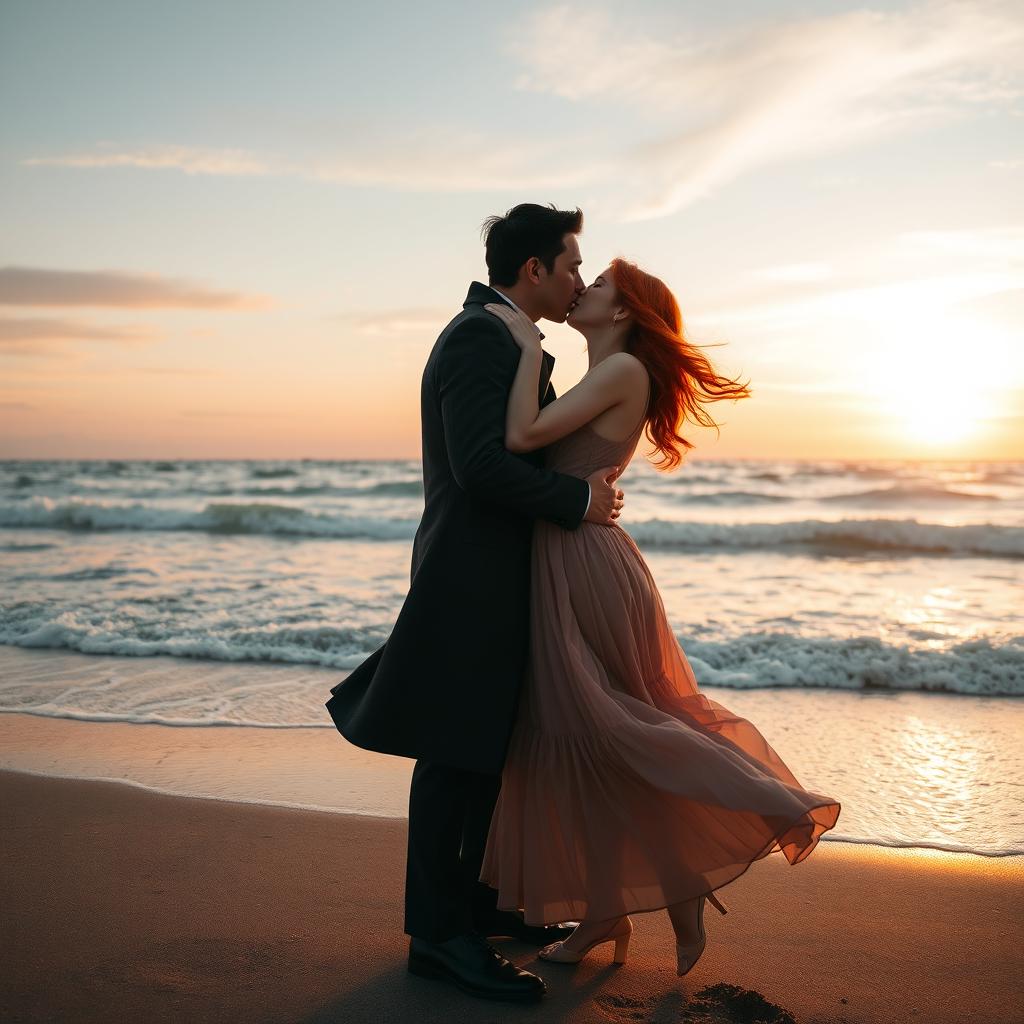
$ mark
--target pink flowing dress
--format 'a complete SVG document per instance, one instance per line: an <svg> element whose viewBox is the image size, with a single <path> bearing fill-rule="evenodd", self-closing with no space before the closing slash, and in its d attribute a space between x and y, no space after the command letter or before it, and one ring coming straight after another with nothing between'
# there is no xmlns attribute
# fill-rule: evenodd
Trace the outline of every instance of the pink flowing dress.
<svg viewBox="0 0 1024 1024"><path fill-rule="evenodd" d="M719 888L738 877L756 860L780 849L792 865L804 860L839 817L840 802L804 789L755 726L701 693L696 678L670 626L655 582L635 542L622 527L583 523L572 532L540 520L533 527L530 656L484 857L480 879L498 890L498 908L522 910L528 924L547 924L574 919L602 920L631 912L659 909ZM615 443L598 435L588 424L550 446L545 460L551 468L583 478L605 466L628 464L645 426L643 419L630 438Z"/></svg>

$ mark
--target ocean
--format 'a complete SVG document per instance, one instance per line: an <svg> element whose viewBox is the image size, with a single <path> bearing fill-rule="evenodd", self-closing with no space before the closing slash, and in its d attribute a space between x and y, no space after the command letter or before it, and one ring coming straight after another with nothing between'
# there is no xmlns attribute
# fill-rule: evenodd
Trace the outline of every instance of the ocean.
<svg viewBox="0 0 1024 1024"><path fill-rule="evenodd" d="M848 841L920 845L990 854L1024 853L1024 627L1024 463L712 460L694 459L672 474L660 474L642 458L642 447L621 479L627 502L620 523L636 540L657 581L670 621L703 689L759 726L808 789L844 798L838 833ZM338 680L386 640L408 587L411 545L423 503L419 461L26 461L0 462L0 643L11 648L80 652L113 664L158 656L185 667L198 661L278 666L253 676L181 671L156 684L152 673L111 672L75 686L61 673L5 673L0 680L0 711L82 721L222 728L334 730L323 706L328 680Z"/></svg>

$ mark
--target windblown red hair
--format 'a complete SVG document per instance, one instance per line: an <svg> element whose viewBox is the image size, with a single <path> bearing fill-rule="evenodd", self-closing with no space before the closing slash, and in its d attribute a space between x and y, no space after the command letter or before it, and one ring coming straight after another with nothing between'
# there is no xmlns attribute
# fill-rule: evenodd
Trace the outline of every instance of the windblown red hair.
<svg viewBox="0 0 1024 1024"><path fill-rule="evenodd" d="M677 301L664 283L628 261L617 257L610 265L620 304L631 313L632 325L625 348L643 363L650 376L651 390L647 416L647 434L662 458L655 467L666 472L676 468L683 459L682 448L694 448L693 444L678 433L687 418L704 426L718 429L718 425L702 407L703 403L751 396L749 388L738 381L718 375L705 355L685 337L682 319Z"/></svg>

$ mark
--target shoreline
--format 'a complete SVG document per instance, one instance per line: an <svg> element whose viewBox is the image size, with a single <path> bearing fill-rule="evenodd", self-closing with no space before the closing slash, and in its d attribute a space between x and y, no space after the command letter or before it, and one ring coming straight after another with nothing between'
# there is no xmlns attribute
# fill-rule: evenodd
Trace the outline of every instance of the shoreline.
<svg viewBox="0 0 1024 1024"><path fill-rule="evenodd" d="M1024 860L822 842L805 862L790 866L780 854L770 855L722 890L729 914L705 914L709 948L687 978L675 978L670 924L665 913L634 914L635 938L628 964L615 969L601 946L575 969L536 961L535 950L518 942L494 940L511 960L546 977L550 995L532 1008L478 1001L449 988L407 975L402 917L406 821L158 794L137 786L1 771L6 963L0 998L4 1019L12 1022L129 1020L310 1022L403 1020L459 1022L634 1020L742 1021L741 1006L789 1013L796 1022L987 1021L1020 1019L1024 1009L1017 986L1024 926Z"/></svg>
<svg viewBox="0 0 1024 1024"><path fill-rule="evenodd" d="M0 712L0 768L64 778L128 781L162 794L398 819L406 818L413 761L360 749L342 739L324 709L323 727L300 728L98 720L17 710L38 683L55 703L39 710L59 711L62 693L97 692L96 711L105 709L103 694L108 687L137 687L141 693L165 687L172 693L194 693L198 685L215 695L247 687L283 692L302 685L314 703L338 680L336 671L308 666L297 672L289 666L20 650L0 646L0 671L12 684L12 710ZM821 842L970 854L989 859L1024 856L1024 817L1013 780L1024 766L1018 738L1024 723L1024 704L979 697L951 704L949 694L865 694L836 690L728 690L706 686L704 691L759 727L806 789L835 797L844 807L837 829L823 835ZM980 768L988 762L1002 765L1000 773L986 775Z"/></svg>
<svg viewBox="0 0 1024 1024"><path fill-rule="evenodd" d="M131 779L105 776L69 775L33 769L0 766L0 774L24 775L44 779L63 780L73 782L92 782L126 786L143 792L189 800L211 801L221 803L328 814L343 817L350 816L393 821L408 821L408 814L392 814L370 810L357 812L335 807L241 798L235 796L189 793L178 790L161 788ZM899 851L946 854L953 856L1000 860L1020 859L1024 865L1024 852L1014 850L1006 851L980 851L967 848L952 849L948 847L910 842L896 844L861 838L838 835L828 832L819 837L818 844L824 843L872 848L881 851Z"/></svg>

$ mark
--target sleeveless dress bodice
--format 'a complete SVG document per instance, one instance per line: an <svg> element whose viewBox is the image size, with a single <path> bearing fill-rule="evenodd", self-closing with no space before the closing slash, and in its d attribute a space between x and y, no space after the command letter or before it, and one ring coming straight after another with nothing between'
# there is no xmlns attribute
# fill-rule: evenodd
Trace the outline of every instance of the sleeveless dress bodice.
<svg viewBox="0 0 1024 1024"><path fill-rule="evenodd" d="M612 441L601 436L588 423L548 446L545 453L545 467L567 475L584 478L604 467L618 465L625 469L634 454L646 421L646 414L629 437L622 441Z"/></svg>

